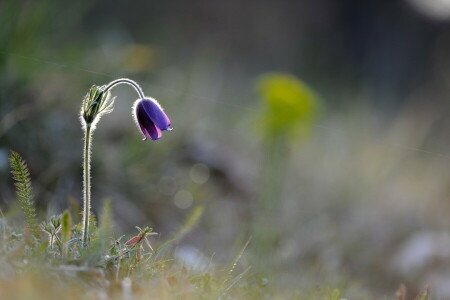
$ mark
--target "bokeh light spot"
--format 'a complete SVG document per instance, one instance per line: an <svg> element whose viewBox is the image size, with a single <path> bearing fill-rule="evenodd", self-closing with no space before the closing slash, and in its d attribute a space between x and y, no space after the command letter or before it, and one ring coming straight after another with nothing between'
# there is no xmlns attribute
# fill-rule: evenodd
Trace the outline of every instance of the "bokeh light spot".
<svg viewBox="0 0 450 300"><path fill-rule="evenodd" d="M196 164L191 168L190 173L190 177L192 181L198 184L202 184L208 181L210 176L210 171L209 167L204 164L199 163L201 164Z"/></svg>
<svg viewBox="0 0 450 300"><path fill-rule="evenodd" d="M441 20L442 21L450 19L450 0L407 0L416 10L430 18L437 20Z"/></svg>
<svg viewBox="0 0 450 300"><path fill-rule="evenodd" d="M188 191L184 190L179 190L174 196L174 203L177 207L181 209L185 209L189 208L192 204L193 202L193 198L192 194Z"/></svg>

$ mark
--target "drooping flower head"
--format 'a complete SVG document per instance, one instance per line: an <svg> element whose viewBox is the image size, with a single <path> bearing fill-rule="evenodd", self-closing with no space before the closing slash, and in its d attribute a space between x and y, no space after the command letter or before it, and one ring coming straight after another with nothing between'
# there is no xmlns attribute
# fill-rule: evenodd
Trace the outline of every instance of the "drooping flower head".
<svg viewBox="0 0 450 300"><path fill-rule="evenodd" d="M136 123L140 129L144 136L144 140L148 138L155 140L159 139L162 135L162 131L169 131L173 130L170 127L171 123L170 120L156 100L152 98L143 98L136 101L133 107L133 113Z"/></svg>

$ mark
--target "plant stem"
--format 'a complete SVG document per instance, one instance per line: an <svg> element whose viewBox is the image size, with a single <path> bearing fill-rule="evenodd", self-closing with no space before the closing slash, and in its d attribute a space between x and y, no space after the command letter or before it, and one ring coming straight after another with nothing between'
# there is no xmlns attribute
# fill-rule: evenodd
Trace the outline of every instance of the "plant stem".
<svg viewBox="0 0 450 300"><path fill-rule="evenodd" d="M133 87L137 93L138 93L140 98L145 98L144 94L143 94L142 90L138 84L132 80L131 80L127 78L120 78L109 83L106 87L104 91L106 92L108 91L115 86L119 84L127 84Z"/></svg>
<svg viewBox="0 0 450 300"><path fill-rule="evenodd" d="M90 215L91 201L91 193L90 188L91 190L90 177L90 169L91 153L90 149L91 145L91 128L88 124L85 129L84 149L83 160L84 160L83 165L83 188L84 202L83 209L84 207L83 216L83 228L82 232L83 238L82 237L83 246L86 247L88 242L89 230Z"/></svg>

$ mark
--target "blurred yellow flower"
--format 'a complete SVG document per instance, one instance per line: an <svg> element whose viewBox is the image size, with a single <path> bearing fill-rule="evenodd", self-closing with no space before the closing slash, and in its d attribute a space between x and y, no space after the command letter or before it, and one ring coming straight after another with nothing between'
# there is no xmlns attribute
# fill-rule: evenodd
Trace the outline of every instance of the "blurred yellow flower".
<svg viewBox="0 0 450 300"><path fill-rule="evenodd" d="M262 114L262 125L264 132L268 138L273 139L283 136L289 136L293 137L299 134L303 137L309 133L312 124L318 116L319 106L319 102L317 97L313 91L301 80L291 75L279 73L268 73L261 76L257 83L257 90L263 101L264 108Z"/></svg>

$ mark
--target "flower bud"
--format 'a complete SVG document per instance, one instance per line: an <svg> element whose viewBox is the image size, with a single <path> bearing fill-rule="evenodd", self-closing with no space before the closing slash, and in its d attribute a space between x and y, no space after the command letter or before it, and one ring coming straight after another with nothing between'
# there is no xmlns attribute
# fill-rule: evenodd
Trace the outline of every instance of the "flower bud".
<svg viewBox="0 0 450 300"><path fill-rule="evenodd" d="M93 126L99 119L102 115L111 112L113 109L113 105L114 99L111 99L109 92L104 90L105 86L99 86L93 85L88 93L85 97L82 105L81 116L82 120L84 120L84 124L88 127Z"/></svg>

